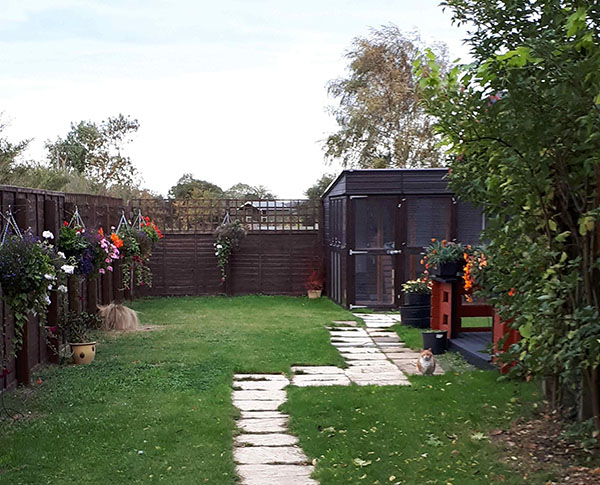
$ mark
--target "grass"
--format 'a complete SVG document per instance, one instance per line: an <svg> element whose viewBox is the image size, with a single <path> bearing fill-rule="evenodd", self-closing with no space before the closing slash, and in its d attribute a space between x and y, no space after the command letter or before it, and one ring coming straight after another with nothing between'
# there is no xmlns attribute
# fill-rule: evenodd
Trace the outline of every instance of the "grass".
<svg viewBox="0 0 600 485"><path fill-rule="evenodd" d="M334 320L353 320L352 315L325 299L251 296L232 298L189 298L155 299L133 302L143 322L156 325L158 330L118 336L102 335L96 361L90 366L45 367L36 375L43 383L7 396L8 405L25 410L26 418L0 429L0 483L148 483L152 482L231 484L236 482L231 452L237 412L231 402L231 383L234 372L288 372L291 364L343 365L343 360L329 342L325 325ZM414 378L412 387L289 388L290 401L284 405L291 416L291 425L309 456L318 460L316 472L322 483L397 483L435 483L487 483L493 469L507 477L507 483L520 483L499 461L499 452L488 440L490 429L504 425L519 413L528 414L536 397L534 384L496 383L497 373L465 372L430 378Z"/></svg>
<svg viewBox="0 0 600 485"><path fill-rule="evenodd" d="M29 419L0 429L0 483L70 483L77 481L88 483L141 483L166 480L176 483L195 483L226 484L235 482L231 451L236 411L231 402L231 383L234 372L288 372L292 364L343 364L341 357L329 344L325 325L336 319L350 320L352 316L325 299L250 296L237 298L183 298L140 301L131 305L140 311L142 322L165 326L162 330L124 335L118 338L102 337L96 360L91 366L62 366L43 369L34 379L41 378L43 383L26 392L21 391L6 398L10 405L30 412Z"/></svg>
<svg viewBox="0 0 600 485"><path fill-rule="evenodd" d="M492 317L463 317L461 322L462 328L471 328L490 327L491 329L492 323Z"/></svg>

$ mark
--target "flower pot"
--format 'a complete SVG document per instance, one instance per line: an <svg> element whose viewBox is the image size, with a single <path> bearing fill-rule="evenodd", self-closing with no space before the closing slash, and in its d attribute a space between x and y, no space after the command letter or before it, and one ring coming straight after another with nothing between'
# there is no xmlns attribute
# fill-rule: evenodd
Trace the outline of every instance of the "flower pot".
<svg viewBox="0 0 600 485"><path fill-rule="evenodd" d="M405 306L421 306L430 305L430 301L431 297L430 293L405 293L404 296Z"/></svg>
<svg viewBox="0 0 600 485"><path fill-rule="evenodd" d="M447 337L447 333L444 331L439 331L435 332L422 332L423 346L424 350L430 348L433 354L438 355L444 353L446 349Z"/></svg>
<svg viewBox="0 0 600 485"><path fill-rule="evenodd" d="M459 261L451 261L449 262L439 263L437 266L436 275L442 277L455 277L460 268L459 267Z"/></svg>
<svg viewBox="0 0 600 485"><path fill-rule="evenodd" d="M318 289L320 290L307 290L308 292L308 298L311 299L316 299L321 297L322 291L322 290Z"/></svg>
<svg viewBox="0 0 600 485"><path fill-rule="evenodd" d="M96 351L96 342L91 342L87 343L70 343L71 348L73 357L74 364L89 364L94 360Z"/></svg>
<svg viewBox="0 0 600 485"><path fill-rule="evenodd" d="M408 325L417 328L430 328L430 318L431 309L430 305L425 305L421 306L400 306L401 322L404 325Z"/></svg>

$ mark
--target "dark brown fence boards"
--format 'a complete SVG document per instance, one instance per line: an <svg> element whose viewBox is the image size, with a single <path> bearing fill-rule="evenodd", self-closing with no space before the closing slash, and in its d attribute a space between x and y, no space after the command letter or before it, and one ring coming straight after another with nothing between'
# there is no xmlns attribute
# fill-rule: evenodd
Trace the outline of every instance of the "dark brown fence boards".
<svg viewBox="0 0 600 485"><path fill-rule="evenodd" d="M93 231L102 226L108 229L118 222L123 205L121 200L107 197L100 197L6 186L0 186L0 203L3 214L11 209L19 226L23 230L30 228L34 234L40 236L44 230L51 230L56 237L64 220L70 219L77 205L88 230ZM23 346L16 359L10 359L6 364L10 374L0 380L0 390L4 388L14 388L18 382L28 383L32 369L38 364L52 360L53 355L47 346L44 331L40 326L37 318L31 317L25 329ZM118 295L111 281L112 275L95 280L82 282L78 295L74 292L70 294L70 308L95 312L96 304L116 300ZM2 302L0 309L2 320L2 337L0 341L3 355L11 355L14 336L14 318L9 308ZM49 310L47 323L52 326L57 323L58 309L53 295Z"/></svg>
<svg viewBox="0 0 600 485"><path fill-rule="evenodd" d="M254 293L300 295L305 292L305 284L312 270L319 267L322 255L319 228L321 218L319 202L302 200L222 200L196 201L192 204L167 201L135 201L133 205L152 217L166 235L156 246L150 263L153 274L153 288L136 289L136 295L212 295L222 293L232 295ZM248 230L248 234L231 256L226 283L222 284L215 254L215 230L222 222L228 212L232 220L240 220Z"/></svg>

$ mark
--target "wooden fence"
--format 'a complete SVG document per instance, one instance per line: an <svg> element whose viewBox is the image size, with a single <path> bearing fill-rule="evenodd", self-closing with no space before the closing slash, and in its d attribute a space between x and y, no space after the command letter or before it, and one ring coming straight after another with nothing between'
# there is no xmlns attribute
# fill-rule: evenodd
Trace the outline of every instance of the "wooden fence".
<svg viewBox="0 0 600 485"><path fill-rule="evenodd" d="M0 210L4 213L11 209L20 228L30 228L36 236L48 229L57 235L64 220L69 220L77 207L87 227L92 230L101 226L106 230L117 225L123 211L130 221L141 211L154 219L166 236L155 247L151 261L154 283L151 288L137 288L132 292L123 292L121 264L115 265L115 271L93 280L83 280L79 289L74 278L69 281L68 310L95 312L96 305L135 297L150 296L237 294L257 293L299 295L305 292L305 283L311 271L321 264L322 244L319 222L321 218L320 204L314 201L292 200L208 200L193 204L159 200L137 200L124 205L122 200L116 198L56 192L0 185ZM22 348L16 358L4 363L10 373L0 378L0 390L13 388L19 383L29 384L31 370L37 365L57 358L47 347L45 331L32 316L25 328ZM214 231L227 215L244 223L249 232L231 258L226 283L222 283L214 252ZM0 340L0 355L10 355L14 336L14 317L6 305L0 303L0 316L2 322ZM58 318L58 305L53 296L48 315L48 326L56 325Z"/></svg>

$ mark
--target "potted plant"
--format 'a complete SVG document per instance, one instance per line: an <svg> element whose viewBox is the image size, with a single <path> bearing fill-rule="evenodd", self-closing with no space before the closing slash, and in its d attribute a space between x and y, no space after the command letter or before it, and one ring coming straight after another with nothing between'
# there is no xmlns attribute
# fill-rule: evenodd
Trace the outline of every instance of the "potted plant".
<svg viewBox="0 0 600 485"><path fill-rule="evenodd" d="M89 331L100 328L101 320L97 315L86 313L68 312L61 320L59 326L60 330L69 344L71 349L74 364L89 364L94 360L96 352L96 342L89 337Z"/></svg>
<svg viewBox="0 0 600 485"><path fill-rule="evenodd" d="M316 299L321 297L324 286L324 277L321 271L313 270L307 281L306 286L308 294L308 299Z"/></svg>
<svg viewBox="0 0 600 485"><path fill-rule="evenodd" d="M447 339L447 332L438 330L425 330L422 332L423 348L426 349L430 348L433 354L437 355L444 353L446 349Z"/></svg>
<svg viewBox="0 0 600 485"><path fill-rule="evenodd" d="M424 275L414 280L410 280L401 285L404 296L404 304L412 306L421 306L430 304L431 287L432 283L426 275Z"/></svg>
<svg viewBox="0 0 600 485"><path fill-rule="evenodd" d="M462 268L464 261L464 254L466 249L462 244L454 242L448 242L445 240L439 241L432 237L431 244L425 250L425 255L422 261L428 270L432 265L436 267L436 275L442 277L455 277Z"/></svg>

